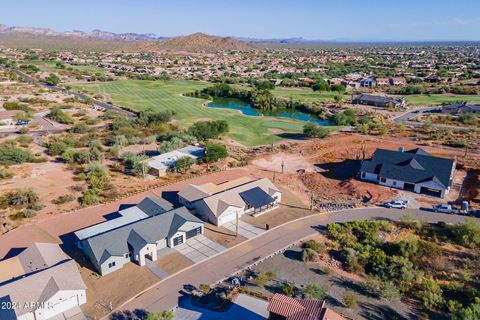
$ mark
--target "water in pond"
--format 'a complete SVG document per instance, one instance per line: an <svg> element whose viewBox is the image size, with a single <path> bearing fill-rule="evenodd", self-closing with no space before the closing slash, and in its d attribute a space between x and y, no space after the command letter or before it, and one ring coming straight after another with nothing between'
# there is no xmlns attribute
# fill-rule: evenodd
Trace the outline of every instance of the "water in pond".
<svg viewBox="0 0 480 320"><path fill-rule="evenodd" d="M322 126L332 125L328 120L324 120L320 119L314 115L309 114L292 109L287 109L265 110L257 109L252 107L249 103L239 99L231 98L215 98L212 102L208 104L208 107L213 108L220 108L238 110L243 114L249 116L269 116L283 118L290 118L295 119L306 122L312 122Z"/></svg>

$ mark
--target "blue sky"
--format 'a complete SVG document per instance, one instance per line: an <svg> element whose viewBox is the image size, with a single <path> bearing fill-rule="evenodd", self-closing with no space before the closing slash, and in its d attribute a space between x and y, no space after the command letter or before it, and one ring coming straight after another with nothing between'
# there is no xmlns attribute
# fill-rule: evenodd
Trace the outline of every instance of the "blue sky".
<svg viewBox="0 0 480 320"><path fill-rule="evenodd" d="M0 12L0 23L12 26L27 26L51 28L58 31L79 30L89 31L95 29L116 32L153 33L163 36L183 35L198 32L225 36L229 35L260 38L301 37L309 39L332 40L387 40L396 41L419 40L480 40L480 0L304 0L161 0L78 0L16 0L3 2Z"/></svg>

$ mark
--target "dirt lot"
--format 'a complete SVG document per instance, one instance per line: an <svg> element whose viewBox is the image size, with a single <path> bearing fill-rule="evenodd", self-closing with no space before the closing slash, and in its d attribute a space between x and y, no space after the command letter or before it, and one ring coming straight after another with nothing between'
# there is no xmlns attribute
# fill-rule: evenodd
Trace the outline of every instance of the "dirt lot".
<svg viewBox="0 0 480 320"><path fill-rule="evenodd" d="M246 238L240 235L235 236L234 232L222 227L219 227L209 223L205 223L205 236L217 243L227 248L232 247L246 240Z"/></svg>
<svg viewBox="0 0 480 320"><path fill-rule="evenodd" d="M184 269L193 264L190 260L183 255L178 252L174 251L166 256L160 258L154 263L167 273L169 274L173 274L183 269Z"/></svg>

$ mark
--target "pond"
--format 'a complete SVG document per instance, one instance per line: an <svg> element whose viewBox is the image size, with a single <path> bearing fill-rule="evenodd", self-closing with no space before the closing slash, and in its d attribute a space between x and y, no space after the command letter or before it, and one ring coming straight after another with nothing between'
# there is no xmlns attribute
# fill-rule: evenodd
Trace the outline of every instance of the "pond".
<svg viewBox="0 0 480 320"><path fill-rule="evenodd" d="M208 108L216 108L238 110L243 114L249 116L268 116L282 118L290 118L306 122L312 122L322 126L326 126L333 125L328 120L324 120L320 119L314 115L305 113L297 110L291 109L262 110L260 109L254 108L247 102L239 99L231 98L216 98L208 104Z"/></svg>

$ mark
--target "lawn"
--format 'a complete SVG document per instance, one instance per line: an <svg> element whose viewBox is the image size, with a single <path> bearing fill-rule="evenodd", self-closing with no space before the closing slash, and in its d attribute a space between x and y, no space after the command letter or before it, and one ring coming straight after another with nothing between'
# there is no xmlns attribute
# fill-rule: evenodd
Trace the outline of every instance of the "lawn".
<svg viewBox="0 0 480 320"><path fill-rule="evenodd" d="M423 105L421 106L439 105L445 103L452 103L458 101L465 101L475 103L480 103L480 95L408 95L404 96L410 105Z"/></svg>
<svg viewBox="0 0 480 320"><path fill-rule="evenodd" d="M214 120L221 119L228 120L230 127L229 137L247 146L267 144L282 139L271 130L297 133L301 131L304 123L299 121L267 117L257 117L245 116L234 110L208 108L204 105L206 100L181 96L181 94L205 88L209 84L193 81L152 81L130 80L119 80L119 81L96 83L90 83L83 85L73 84L72 87L81 90L85 90L93 93L108 94L113 103L137 110L144 110L150 108L161 110L171 110L175 112L175 117L183 127L187 127L197 121L210 119ZM331 127L332 131L338 128Z"/></svg>
<svg viewBox="0 0 480 320"><path fill-rule="evenodd" d="M36 66L37 67L42 71L49 72L56 72L69 71L65 69L61 69L57 67L56 66L57 61L29 60L31 61L26 61L25 64L31 64ZM68 68L70 67L76 70L92 73L99 73L103 74L105 73L105 69L98 67L86 65L73 65L66 63L62 63Z"/></svg>
<svg viewBox="0 0 480 320"><path fill-rule="evenodd" d="M296 88L280 87L276 87L272 92L275 96L287 99L291 99L303 102L315 102L313 101L322 102L334 102L334 97L341 94L337 92L324 92L314 91L310 88Z"/></svg>

